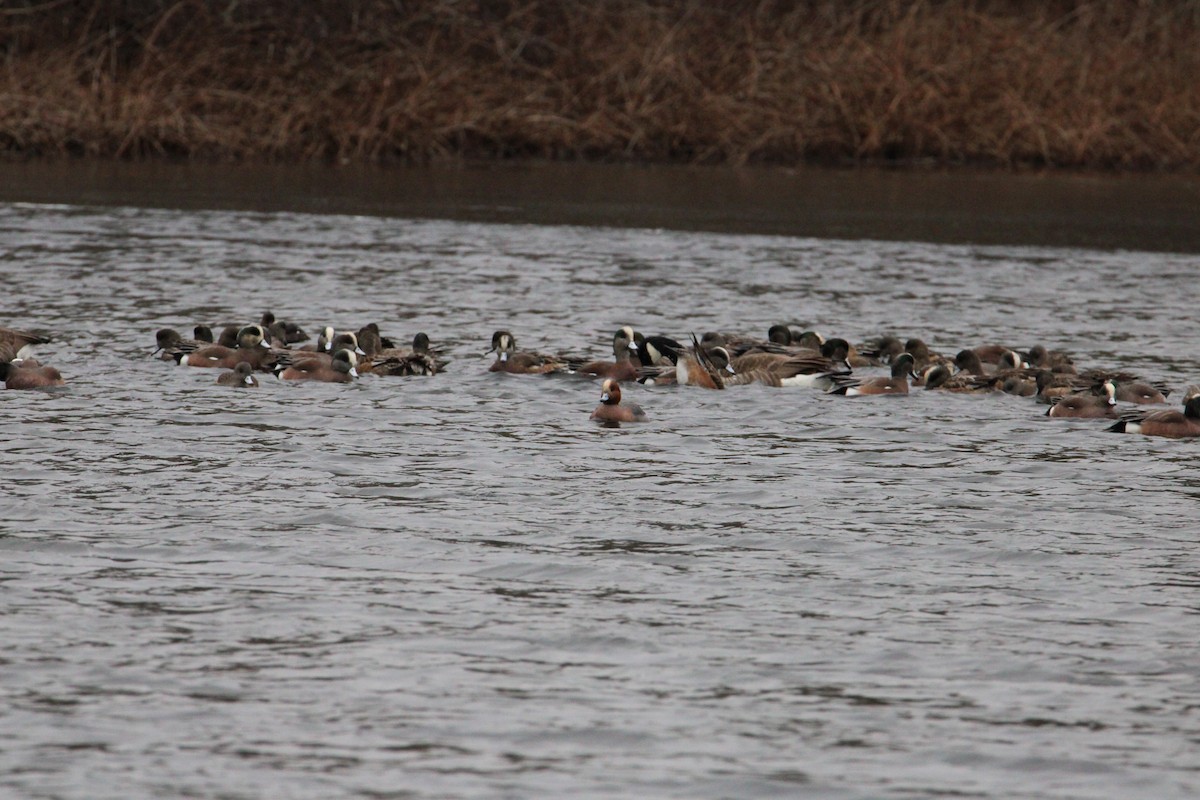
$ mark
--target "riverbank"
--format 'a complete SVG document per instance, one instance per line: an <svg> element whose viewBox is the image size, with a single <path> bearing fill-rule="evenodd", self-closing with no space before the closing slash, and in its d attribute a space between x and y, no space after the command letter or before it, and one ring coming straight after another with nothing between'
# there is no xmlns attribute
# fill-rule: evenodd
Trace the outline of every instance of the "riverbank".
<svg viewBox="0 0 1200 800"><path fill-rule="evenodd" d="M412 4L318 0L297 6L277 0L252 3L124 2L67 5L30 1L1 9L0 152L9 158L80 156L128 159L169 157L210 161L408 163L464 158L523 158L716 164L912 164L1089 169L1200 171L1200 4L1097 2L870 2L737 5L619 0L568 7L548 0L523 3L438 1Z"/></svg>

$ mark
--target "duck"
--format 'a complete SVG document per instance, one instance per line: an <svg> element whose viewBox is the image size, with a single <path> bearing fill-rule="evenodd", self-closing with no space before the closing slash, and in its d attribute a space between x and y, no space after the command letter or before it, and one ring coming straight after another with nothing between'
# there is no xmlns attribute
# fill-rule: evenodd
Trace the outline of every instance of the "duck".
<svg viewBox="0 0 1200 800"><path fill-rule="evenodd" d="M333 326L324 326L319 333L315 343L302 345L295 349L299 352L323 352L328 354L332 354L332 342L337 334Z"/></svg>
<svg viewBox="0 0 1200 800"><path fill-rule="evenodd" d="M639 375L639 366L633 359L637 349L639 339L645 339L630 326L624 326L614 333L612 341L613 361L596 360L580 364L573 370L579 374L630 382L637 379Z"/></svg>
<svg viewBox="0 0 1200 800"><path fill-rule="evenodd" d="M828 393L850 396L892 394L908 394L909 390L908 378L912 376L915 360L911 353L906 352L896 357L891 364L891 375L867 378L858 378L851 375L831 376L833 384Z"/></svg>
<svg viewBox="0 0 1200 800"><path fill-rule="evenodd" d="M31 357L23 360L9 361L0 361L0 380L4 381L6 389L17 390L38 389L65 385L65 381L59 371L54 367L42 365Z"/></svg>
<svg viewBox="0 0 1200 800"><path fill-rule="evenodd" d="M648 421L648 417L642 408L635 404L621 405L621 391L619 383L615 379L608 378L603 381L601 388L601 402L591 414L590 419L614 425L623 422L643 422Z"/></svg>
<svg viewBox="0 0 1200 800"><path fill-rule="evenodd" d="M274 350L265 342L265 331L259 324L245 326L239 330L237 338L237 347L231 348L218 344L205 346L190 352L175 351L172 356L180 366L210 368L235 369L240 362L248 362L253 369L269 371L277 364L283 354L291 352Z"/></svg>
<svg viewBox="0 0 1200 800"><path fill-rule="evenodd" d="M692 339L692 346L689 351L678 354L675 365L676 381L677 385L692 385L707 389L722 390L725 386L721 372L714 363L693 334Z"/></svg>
<svg viewBox="0 0 1200 800"><path fill-rule="evenodd" d="M328 361L320 358L300 359L288 365L280 365L275 373L280 379L290 381L311 381L348 383L358 376L356 368L357 356L353 351L343 348L337 350Z"/></svg>
<svg viewBox="0 0 1200 800"><path fill-rule="evenodd" d="M1048 404L1053 403L1056 399L1082 392L1087 387L1079 385L1074 376L1070 374L1059 373L1044 368L1038 370L1035 377L1037 391L1034 397L1040 402Z"/></svg>
<svg viewBox="0 0 1200 800"><path fill-rule="evenodd" d="M399 349L391 338L382 335L378 323L371 322L361 327L356 334L358 345L363 355L372 356L382 351Z"/></svg>
<svg viewBox="0 0 1200 800"><path fill-rule="evenodd" d="M927 368L921 375L921 382L926 390L937 390L958 393L989 393L993 391L993 385L991 381L966 371L954 371L947 364L938 364Z"/></svg>
<svg viewBox="0 0 1200 800"><path fill-rule="evenodd" d="M511 374L547 374L568 371L568 365L558 357L527 351L518 351L515 338L512 333L506 330L497 330L492 337L492 346L487 352L495 352L498 356L489 368L489 372L503 372Z"/></svg>
<svg viewBox="0 0 1200 800"><path fill-rule="evenodd" d="M214 344L214 340L211 328L204 325L196 325L193 331L193 338L189 339L183 337L177 330L170 328L159 329L156 333L156 348L151 355L158 355L161 360L173 360L173 353L180 352L192 352L198 349Z"/></svg>
<svg viewBox="0 0 1200 800"><path fill-rule="evenodd" d="M1140 410L1125 414L1107 430L1114 432L1173 438L1190 438L1200 436L1200 394L1188 391L1182 411L1165 409L1148 411Z"/></svg>
<svg viewBox="0 0 1200 800"><path fill-rule="evenodd" d="M1072 373L1076 371L1072 360L1068 354L1059 350L1048 350L1045 346L1038 344L1030 348L1024 355L1024 359L1030 366L1049 370L1053 372Z"/></svg>
<svg viewBox="0 0 1200 800"><path fill-rule="evenodd" d="M248 362L242 361L231 371L225 372L218 376L216 383L224 386L258 388L259 384L257 380L253 375L253 369Z"/></svg>
<svg viewBox="0 0 1200 800"><path fill-rule="evenodd" d="M875 360L882 364L890 364L891 360L904 352L904 345L898 337L891 335L883 335L872 340L865 342L858 347L859 352L864 356Z"/></svg>
<svg viewBox="0 0 1200 800"><path fill-rule="evenodd" d="M951 359L940 353L931 350L922 339L914 337L905 341L904 352L909 354L913 359L915 369L922 370L926 367L944 363L952 363Z"/></svg>
<svg viewBox="0 0 1200 800"><path fill-rule="evenodd" d="M430 339L426 333L420 332L414 336L411 348L389 348L376 351L359 365L359 372L385 376L430 376L439 373L445 367L445 362L437 358L431 351Z"/></svg>
<svg viewBox="0 0 1200 800"><path fill-rule="evenodd" d="M1001 368L1013 368L1018 367L1025 361L1011 348L997 344L976 346L970 350L985 364L996 365Z"/></svg>
<svg viewBox="0 0 1200 800"><path fill-rule="evenodd" d="M277 319L272 311L268 310L263 313L259 324L269 333L270 341L282 346L303 342L310 338L298 325L289 321Z"/></svg>
<svg viewBox="0 0 1200 800"><path fill-rule="evenodd" d="M1116 400L1142 405L1167 404L1166 394L1169 394L1169 389L1164 390L1145 382L1134 381L1116 383Z"/></svg>
<svg viewBox="0 0 1200 800"><path fill-rule="evenodd" d="M1094 418L1113 417L1117 416L1115 395L1116 389L1114 382L1110 380L1104 383L1105 395L1101 397L1085 394L1075 394L1059 398L1046 410L1046 416L1057 418Z"/></svg>

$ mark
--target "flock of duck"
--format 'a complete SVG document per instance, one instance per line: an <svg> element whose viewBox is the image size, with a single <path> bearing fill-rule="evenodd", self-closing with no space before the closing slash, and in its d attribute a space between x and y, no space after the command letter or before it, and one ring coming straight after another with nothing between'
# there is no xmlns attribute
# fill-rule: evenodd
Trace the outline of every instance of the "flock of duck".
<svg viewBox="0 0 1200 800"><path fill-rule="evenodd" d="M1169 389L1120 370L1078 369L1067 354L1037 346L1025 352L998 345L984 345L961 350L952 357L932 351L921 339L884 336L856 347L843 338L826 339L811 331L797 333L785 325L774 325L764 339L710 331L686 344L665 336L645 336L626 325L613 334L612 361L520 350L511 331L495 331L488 354L496 353L489 371L513 374L572 374L602 379L600 402L590 417L606 425L646 421L649 415L639 406L622 402L621 382L688 385L717 390L754 383L775 387L806 387L845 396L907 394L912 387L949 392L1001 392L1032 397L1046 404L1049 417L1112 418L1111 431L1177 438L1200 436L1200 387L1188 387L1181 410L1142 408L1165 404ZM190 339L167 327L157 332L155 356L187 367L223 369L215 382L240 389L259 386L255 373L272 373L284 381L350 382L361 376L433 376L447 367L424 333L418 333L408 347L396 345L373 322L353 332L324 328L313 345L301 327L266 312L258 324L226 326L217 338L208 326L196 326ZM8 389L46 388L65 384L59 371L32 358L31 348L51 341L40 334L0 327L0 378ZM886 366L888 374L864 376L856 369Z"/></svg>

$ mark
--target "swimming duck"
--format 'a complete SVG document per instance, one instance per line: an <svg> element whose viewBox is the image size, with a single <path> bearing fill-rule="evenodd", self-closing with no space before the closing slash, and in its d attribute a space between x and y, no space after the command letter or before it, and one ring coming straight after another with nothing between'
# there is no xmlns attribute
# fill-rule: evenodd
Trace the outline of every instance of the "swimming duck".
<svg viewBox="0 0 1200 800"><path fill-rule="evenodd" d="M268 310L263 313L259 324L269 333L269 341L277 345L284 346L305 341L310 337L297 325L289 321L277 319L273 313Z"/></svg>
<svg viewBox="0 0 1200 800"><path fill-rule="evenodd" d="M1101 397L1082 394L1069 395L1058 399L1047 409L1046 416L1058 418L1092 418L1113 417L1117 416L1115 395L1116 389L1115 385L1111 380L1104 383L1105 396Z"/></svg>
<svg viewBox="0 0 1200 800"><path fill-rule="evenodd" d="M623 326L613 335L612 346L615 361L597 360L579 364L573 370L579 374L611 378L618 381L634 381L639 375L639 366L633 360L641 335L635 332L631 326Z"/></svg>
<svg viewBox="0 0 1200 800"><path fill-rule="evenodd" d="M345 348L336 351L328 361L320 358L308 358L298 360L286 366L280 365L276 370L276 375L283 380L294 381L313 381L347 383L358 377L357 366L357 354Z"/></svg>
<svg viewBox="0 0 1200 800"><path fill-rule="evenodd" d="M510 331L498 330L492 335L492 346L487 352L495 352L498 356L488 370L492 372L503 372L513 374L546 374L568 371L568 365L558 357L532 352L517 350L515 338Z"/></svg>
<svg viewBox="0 0 1200 800"><path fill-rule="evenodd" d="M42 365L34 359L28 358L23 360L11 361L0 361L0 380L4 381L5 389L18 390L35 389L66 385L60 372L54 367Z"/></svg>
<svg viewBox="0 0 1200 800"><path fill-rule="evenodd" d="M234 370L225 372L218 376L216 383L219 385L243 388L247 387L252 388L259 388L259 383L252 373L253 369L249 363L244 361L238 363Z"/></svg>
<svg viewBox="0 0 1200 800"><path fill-rule="evenodd" d="M248 362L253 369L271 370L283 354L291 352L274 350L265 342L265 332L260 325L248 325L238 331L238 344L236 348L229 348L218 344L205 346L190 352L175 351L171 356L182 366L212 368L235 369L240 362Z"/></svg>
<svg viewBox="0 0 1200 800"><path fill-rule="evenodd" d="M850 396L890 394L908 394L909 390L908 378L913 375L914 357L906 352L896 357L891 364L891 375L867 378L860 378L850 375L830 375L833 384L828 393Z"/></svg>
<svg viewBox="0 0 1200 800"><path fill-rule="evenodd" d="M641 407L635 404L621 405L621 389L617 381L610 378L603 381L601 389L601 402L591 414L590 419L613 424L624 422L643 422L649 419Z"/></svg>
<svg viewBox="0 0 1200 800"><path fill-rule="evenodd" d="M1200 436L1200 394L1188 391L1182 411L1174 410L1135 411L1121 415L1120 420L1107 429L1107 431L1173 438L1188 438Z"/></svg>
<svg viewBox="0 0 1200 800"><path fill-rule="evenodd" d="M423 331L414 336L411 348L388 348L376 351L360 364L359 371L376 375L393 376L428 376L437 374L444 368L445 362L437 358L431 351L430 339Z"/></svg>

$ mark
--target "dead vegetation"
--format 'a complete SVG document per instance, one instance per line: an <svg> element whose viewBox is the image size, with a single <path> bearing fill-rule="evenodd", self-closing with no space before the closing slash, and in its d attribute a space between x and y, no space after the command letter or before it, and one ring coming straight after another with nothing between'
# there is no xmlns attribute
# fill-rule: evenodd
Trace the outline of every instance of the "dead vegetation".
<svg viewBox="0 0 1200 800"><path fill-rule="evenodd" d="M1159 0L913 0L726 3L715 0L598 0L581 4L545 0L306 0L13 0L0 6L0 151L11 157L180 157L217 160L416 162L460 157L577 159L709 163L912 163L1161 170L1200 168L1200 3Z"/></svg>

